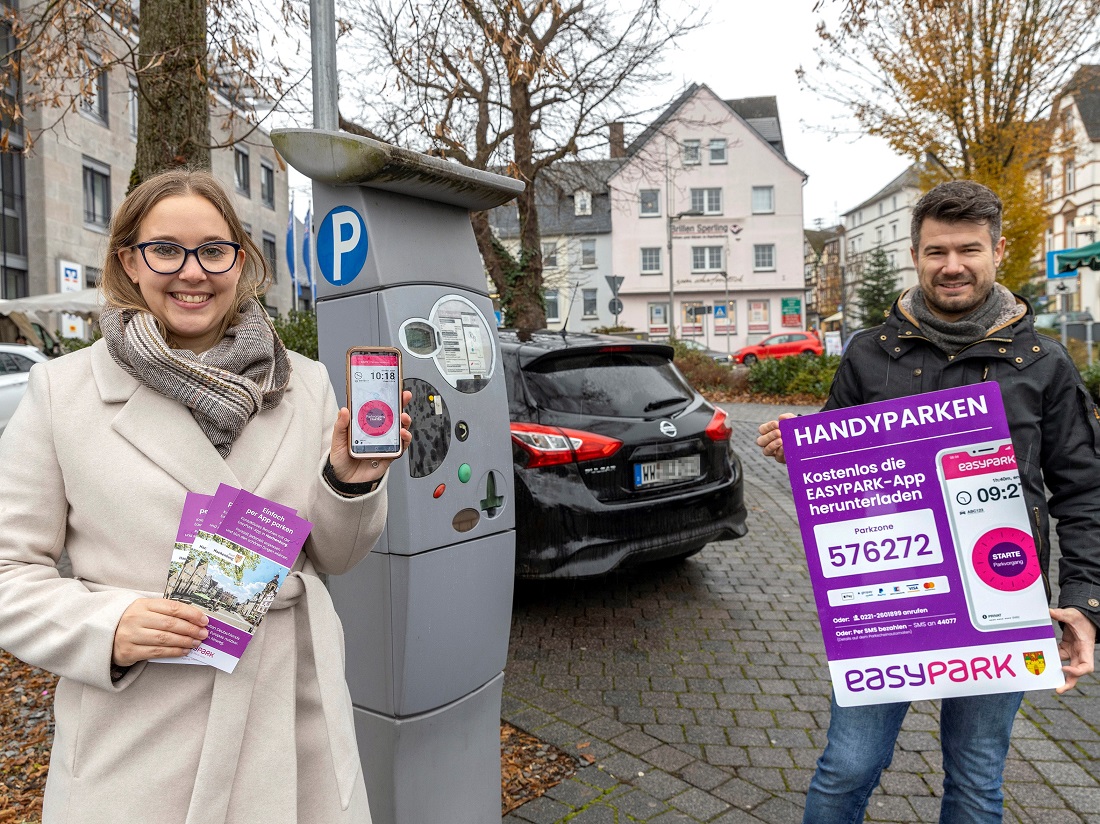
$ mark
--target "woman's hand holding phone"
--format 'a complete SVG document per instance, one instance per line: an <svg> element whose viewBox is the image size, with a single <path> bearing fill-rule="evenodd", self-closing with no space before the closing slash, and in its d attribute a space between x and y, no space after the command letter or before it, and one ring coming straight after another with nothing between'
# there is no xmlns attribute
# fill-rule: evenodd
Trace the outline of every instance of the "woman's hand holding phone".
<svg viewBox="0 0 1100 824"><path fill-rule="evenodd" d="M330 458L337 479L344 483L354 484L371 482L379 479L383 476L391 462L398 457L400 453L391 457L378 457L368 460L352 458L348 449L351 414L347 407L343 407L339 411L333 430ZM411 418L407 412L400 412L402 454L411 442L412 436L410 430ZM402 409L411 401L412 393L405 389L401 397Z"/></svg>

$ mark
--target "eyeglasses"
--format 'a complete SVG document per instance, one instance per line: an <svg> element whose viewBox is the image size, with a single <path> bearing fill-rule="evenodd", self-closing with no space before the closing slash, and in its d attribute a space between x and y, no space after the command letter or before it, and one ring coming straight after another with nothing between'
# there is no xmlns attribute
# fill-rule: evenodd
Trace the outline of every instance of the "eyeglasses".
<svg viewBox="0 0 1100 824"><path fill-rule="evenodd" d="M236 262L241 245L230 241L211 241L192 248L187 248L177 243L165 241L151 241L132 245L131 249L139 250L145 263L153 272L163 275L174 275L184 267L188 255L192 253L202 269L207 273L213 275L223 274L229 271Z"/></svg>

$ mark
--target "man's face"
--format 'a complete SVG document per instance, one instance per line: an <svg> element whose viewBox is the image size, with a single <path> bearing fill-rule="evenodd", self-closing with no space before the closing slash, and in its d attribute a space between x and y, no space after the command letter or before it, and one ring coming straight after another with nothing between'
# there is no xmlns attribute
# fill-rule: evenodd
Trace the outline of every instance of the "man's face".
<svg viewBox="0 0 1100 824"><path fill-rule="evenodd" d="M918 276L918 282L927 304L934 314L948 321L955 321L978 308L984 303L993 287L997 269L1003 257L1006 239L1002 237L993 245L987 224L968 222L948 223L926 217L921 225L919 248L911 251Z"/></svg>

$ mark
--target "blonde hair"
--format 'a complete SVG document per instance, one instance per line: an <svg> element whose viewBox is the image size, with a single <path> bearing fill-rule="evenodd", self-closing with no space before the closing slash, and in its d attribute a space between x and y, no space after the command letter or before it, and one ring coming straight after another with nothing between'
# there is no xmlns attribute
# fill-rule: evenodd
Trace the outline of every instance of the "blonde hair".
<svg viewBox="0 0 1100 824"><path fill-rule="evenodd" d="M119 252L136 244L142 222L153 207L167 197L193 195L203 197L215 207L229 226L230 239L240 244L245 254L245 262L238 282L233 306L222 321L219 337L231 326L240 322L239 315L246 302L265 293L272 277L269 264L245 230L225 189L207 170L175 169L163 172L143 182L130 193L116 211L110 223L109 242L99 287L107 305L121 310L150 311L140 291L127 275L119 257ZM157 318L162 335L169 339L169 332Z"/></svg>

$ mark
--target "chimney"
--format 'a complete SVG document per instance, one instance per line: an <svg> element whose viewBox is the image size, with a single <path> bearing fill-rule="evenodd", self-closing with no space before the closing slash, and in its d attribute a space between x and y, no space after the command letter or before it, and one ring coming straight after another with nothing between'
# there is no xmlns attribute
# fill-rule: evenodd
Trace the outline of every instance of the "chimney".
<svg viewBox="0 0 1100 824"><path fill-rule="evenodd" d="M610 159L624 158L626 154L625 148L624 129L624 124L621 122L611 122L609 126L610 152Z"/></svg>

